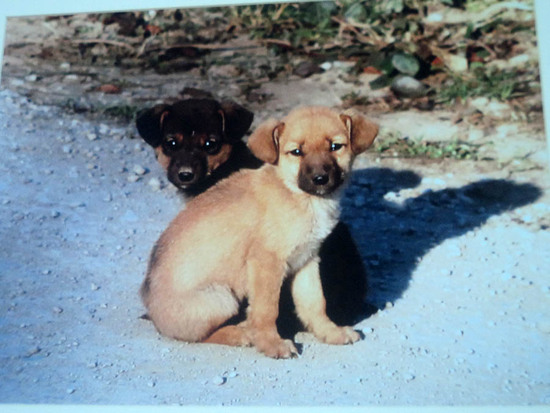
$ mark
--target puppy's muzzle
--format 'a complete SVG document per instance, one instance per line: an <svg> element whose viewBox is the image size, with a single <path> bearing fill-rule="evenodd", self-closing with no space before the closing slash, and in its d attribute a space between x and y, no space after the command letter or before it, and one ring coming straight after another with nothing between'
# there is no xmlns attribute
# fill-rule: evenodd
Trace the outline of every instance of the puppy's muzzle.
<svg viewBox="0 0 550 413"><path fill-rule="evenodd" d="M330 194L342 184L344 175L342 170L334 159L327 155L320 155L303 158L298 177L298 184L299 188L308 193L321 196Z"/></svg>
<svg viewBox="0 0 550 413"><path fill-rule="evenodd" d="M179 153L174 155L168 168L167 175L170 182L180 189L186 189L194 185L202 180L206 173L206 161L196 154L183 153Z"/></svg>

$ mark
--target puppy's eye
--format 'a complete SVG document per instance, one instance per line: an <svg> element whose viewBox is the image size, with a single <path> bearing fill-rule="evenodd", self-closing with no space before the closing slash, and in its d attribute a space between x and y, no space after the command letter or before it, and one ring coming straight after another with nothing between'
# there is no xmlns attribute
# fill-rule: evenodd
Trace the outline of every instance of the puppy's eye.
<svg viewBox="0 0 550 413"><path fill-rule="evenodd" d="M171 136L168 136L165 141L165 144L167 148L173 149L177 148L178 144L178 140Z"/></svg>
<svg viewBox="0 0 550 413"><path fill-rule="evenodd" d="M220 151L221 146L220 142L215 139L211 138L210 138L204 143L203 147L206 152L211 155L215 154Z"/></svg>
<svg viewBox="0 0 550 413"><path fill-rule="evenodd" d="M339 143L331 143L330 150L331 151L337 151L341 149L344 145Z"/></svg>
<svg viewBox="0 0 550 413"><path fill-rule="evenodd" d="M289 151L290 154L294 156L302 156L303 154L302 150L298 148L296 149L295 149L291 151Z"/></svg>

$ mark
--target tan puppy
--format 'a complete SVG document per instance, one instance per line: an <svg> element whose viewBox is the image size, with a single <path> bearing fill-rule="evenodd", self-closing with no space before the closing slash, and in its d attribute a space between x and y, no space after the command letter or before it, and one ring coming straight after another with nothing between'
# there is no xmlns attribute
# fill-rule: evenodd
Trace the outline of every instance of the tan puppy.
<svg viewBox="0 0 550 413"><path fill-rule="evenodd" d="M249 141L252 152L266 164L259 169L239 171L189 202L161 236L152 252L147 275L140 291L150 317L160 333L180 340L242 346L253 346L270 357L287 358L297 354L294 344L281 338L276 327L280 290L285 277L293 277L292 293L298 315L307 329L323 342L334 344L345 344L357 341L361 336L350 327L338 327L327 317L318 266L318 251L321 243L338 221L339 194L356 155L366 150L373 143L378 127L356 114L339 114L324 107L307 107L292 111L282 122L271 120L264 123L254 132ZM238 325L221 325L238 313L239 305L247 297L249 304L246 320Z"/></svg>

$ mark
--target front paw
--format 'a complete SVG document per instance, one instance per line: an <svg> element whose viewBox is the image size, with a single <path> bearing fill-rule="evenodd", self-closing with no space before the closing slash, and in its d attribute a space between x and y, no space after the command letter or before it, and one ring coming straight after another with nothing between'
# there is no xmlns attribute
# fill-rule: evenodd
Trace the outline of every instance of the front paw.
<svg viewBox="0 0 550 413"><path fill-rule="evenodd" d="M317 333L316 335L320 341L328 344L341 345L350 344L359 341L361 337L359 333L355 331L352 327L344 326L346 327L339 327L334 325L330 327L323 329L323 331Z"/></svg>
<svg viewBox="0 0 550 413"><path fill-rule="evenodd" d="M279 359L285 359L297 356L298 352L294 344L291 340L284 340L280 338L268 340L259 340L256 344L256 348L267 356L272 358Z"/></svg>

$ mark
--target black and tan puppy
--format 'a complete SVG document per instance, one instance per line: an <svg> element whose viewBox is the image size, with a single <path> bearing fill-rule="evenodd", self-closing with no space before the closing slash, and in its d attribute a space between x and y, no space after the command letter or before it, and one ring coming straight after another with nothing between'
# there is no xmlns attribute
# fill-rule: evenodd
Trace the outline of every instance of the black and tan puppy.
<svg viewBox="0 0 550 413"><path fill-rule="evenodd" d="M166 172L169 181L182 191L185 195L194 196L200 193L237 170L244 168L255 168L260 166L261 162L251 155L242 139L253 121L253 113L233 102L218 102L212 99L189 99L179 101L171 105L163 104L142 111L137 115L136 124L139 133L144 140L155 149L157 160Z"/></svg>
<svg viewBox="0 0 550 413"><path fill-rule="evenodd" d="M163 335L190 342L204 342L243 346L253 345L269 357L286 358L298 353L293 343L280 337L276 325L281 287L286 277L291 278L291 289L297 314L307 329L324 343L345 344L357 341L361 337L350 327L339 327L328 318L319 273L319 249L322 242L338 222L340 194L356 155L366 150L372 143L378 131L376 126L358 115L337 113L322 106L293 110L282 122L269 121L261 125L250 138L249 145L253 153L267 164L256 170L241 170L190 201L161 236L152 252L147 274L141 288L142 299L155 326ZM249 303L246 320L237 325L223 325L238 313L240 304L245 298Z"/></svg>

